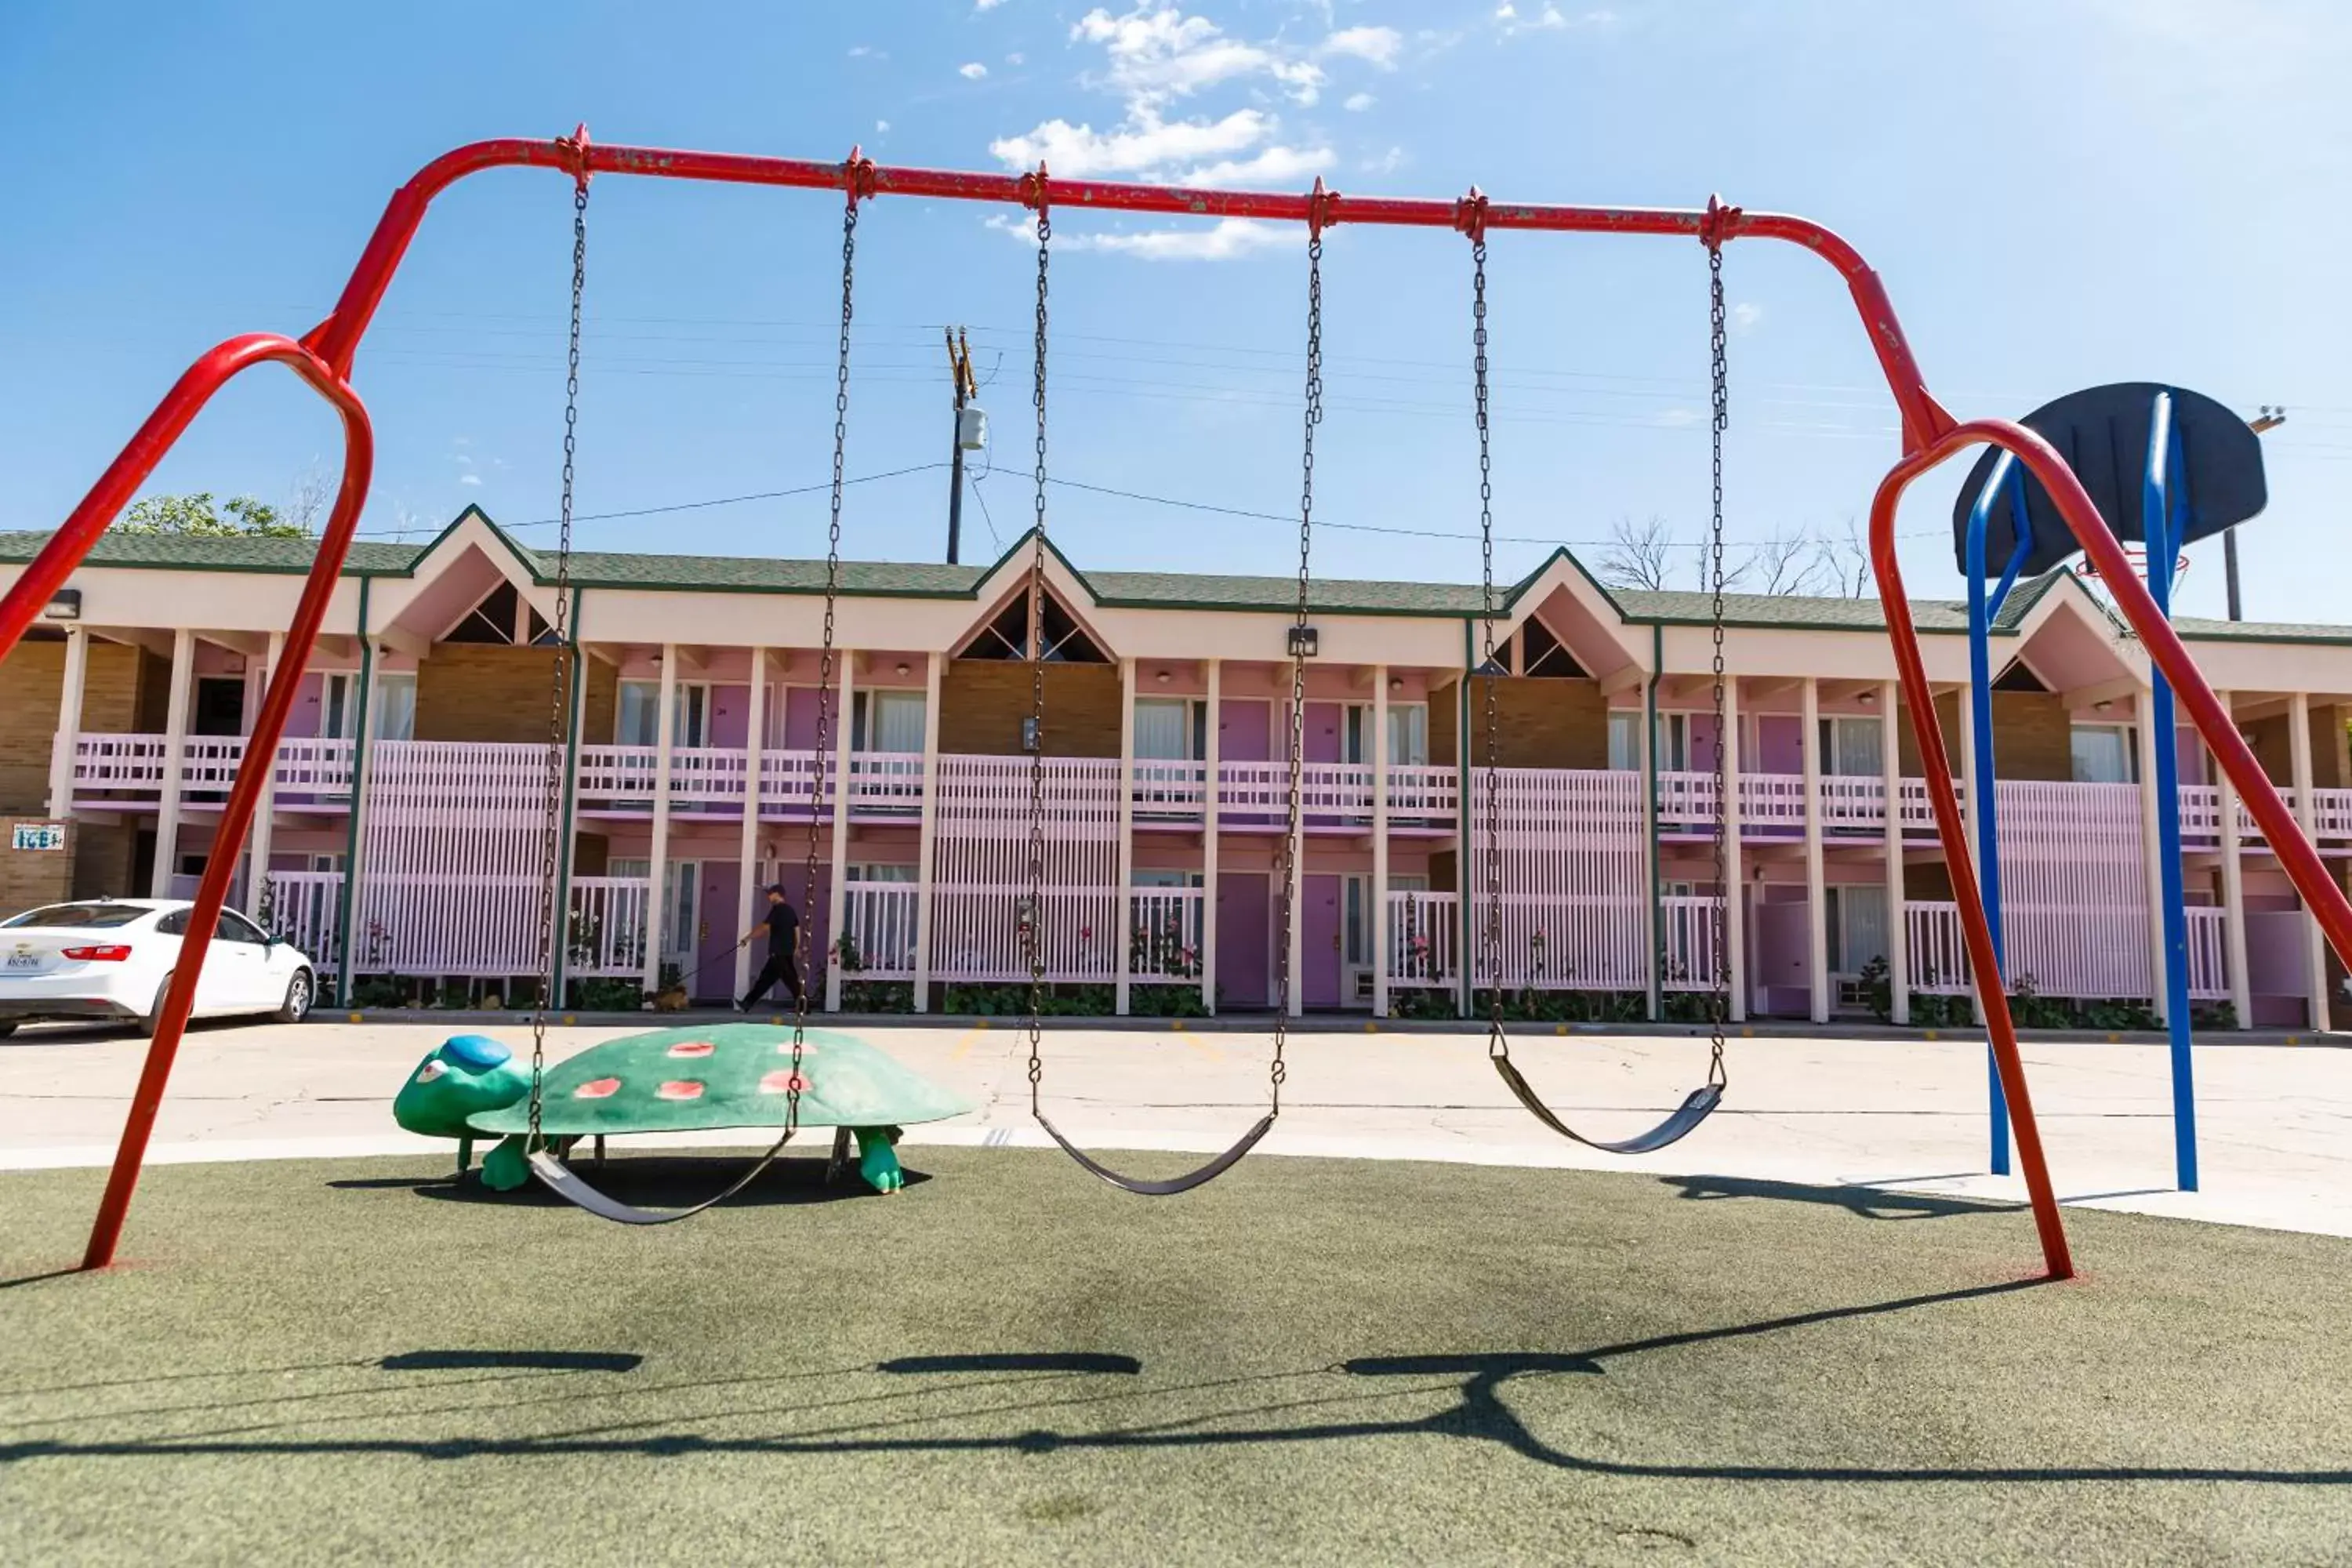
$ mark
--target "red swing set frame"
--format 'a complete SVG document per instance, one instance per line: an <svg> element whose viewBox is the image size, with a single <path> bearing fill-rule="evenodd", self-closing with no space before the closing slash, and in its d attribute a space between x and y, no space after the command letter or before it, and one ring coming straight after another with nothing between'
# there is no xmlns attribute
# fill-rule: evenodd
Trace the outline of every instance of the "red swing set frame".
<svg viewBox="0 0 2352 1568"><path fill-rule="evenodd" d="M857 153L839 163L591 143L584 125L569 138L491 140L458 148L430 163L394 194L331 315L299 340L268 332L222 342L188 369L0 603L0 658L5 658L187 426L225 383L261 363L282 363L315 388L341 416L346 440L341 487L249 741L248 755L273 756L367 497L374 447L369 416L350 379L355 353L433 198L462 177L501 167L549 168L583 184L598 174L838 191L849 201L899 196L1307 223L1314 231L1339 222L1456 230L1475 238L1504 229L1674 237L1716 247L1739 237L1791 242L1822 258L1844 279L1902 416L1902 456L1877 489L1870 518L1870 555L2026 1179L2048 1276L2070 1278L2073 1268L2004 992L1981 981L1999 973L1955 794L1894 545L1895 510L1909 484L1963 450L1986 443L2012 452L2048 492L2253 816L2337 953L2352 958L2352 910L2067 465L2042 437L2011 419L1955 420L1928 392L1881 281L1854 248L1827 227L1800 216L1747 212L1712 200L1701 210L1503 204L1473 190L1456 201L1278 194L1052 180L1045 167L1015 176L881 166ZM195 981L250 825L266 770L241 769L225 807L182 957L168 989L82 1264L92 1270L111 1263L191 1005Z"/></svg>

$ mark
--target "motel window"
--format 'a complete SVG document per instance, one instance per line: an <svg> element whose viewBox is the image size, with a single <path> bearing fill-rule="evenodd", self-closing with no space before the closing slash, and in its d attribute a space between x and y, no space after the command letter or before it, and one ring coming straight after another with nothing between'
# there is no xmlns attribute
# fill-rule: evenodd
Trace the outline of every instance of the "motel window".
<svg viewBox="0 0 2352 1568"><path fill-rule="evenodd" d="M1661 772L1683 772L1691 769L1688 714L1676 712L1659 714L1657 720L1657 766Z"/></svg>
<svg viewBox="0 0 2352 1568"><path fill-rule="evenodd" d="M1133 887L1137 889L1176 889L1197 888L1203 886L1203 874L1181 869L1147 868L1138 868L1131 874Z"/></svg>
<svg viewBox="0 0 2352 1568"><path fill-rule="evenodd" d="M1608 767L1614 771L1638 771L1642 766L1640 740L1643 717L1637 710L1611 711L1608 717Z"/></svg>
<svg viewBox="0 0 2352 1568"><path fill-rule="evenodd" d="M376 682L376 710L367 718L371 735L378 741L404 741L414 738L416 678L413 672L382 674ZM355 736L360 720L358 698L360 680L355 673L333 672L322 677L321 709L321 735L326 738L351 740Z"/></svg>
<svg viewBox="0 0 2352 1568"><path fill-rule="evenodd" d="M623 680L618 683L615 744L650 747L657 744L661 683L657 680ZM712 689L706 683L678 683L675 688L671 738L673 746L696 747L709 745Z"/></svg>
<svg viewBox="0 0 2352 1568"><path fill-rule="evenodd" d="M1204 753L1204 706L1184 699L1137 699L1135 703L1134 726L1134 754L1138 759L1161 761L1189 760Z"/></svg>
<svg viewBox="0 0 2352 1568"><path fill-rule="evenodd" d="M917 879L918 868L912 865L887 863L871 863L860 865L851 865L846 869L846 879L850 882L914 883Z"/></svg>
<svg viewBox="0 0 2352 1568"><path fill-rule="evenodd" d="M1820 742L1822 772L1832 776L1879 776L1883 772L1882 721L1878 717L1842 717L1823 718L1820 722Z"/></svg>
<svg viewBox="0 0 2352 1568"><path fill-rule="evenodd" d="M1391 766L1421 766L1428 763L1428 708L1424 703L1392 704L1389 708L1389 761Z"/></svg>
<svg viewBox="0 0 2352 1568"><path fill-rule="evenodd" d="M919 754L923 751L927 728L927 696L918 691L875 690L853 692L853 752Z"/></svg>
<svg viewBox="0 0 2352 1568"><path fill-rule="evenodd" d="M2138 777L2135 728L2128 725L2077 725L2072 728L2072 772L2074 782L2095 783L2135 783Z"/></svg>

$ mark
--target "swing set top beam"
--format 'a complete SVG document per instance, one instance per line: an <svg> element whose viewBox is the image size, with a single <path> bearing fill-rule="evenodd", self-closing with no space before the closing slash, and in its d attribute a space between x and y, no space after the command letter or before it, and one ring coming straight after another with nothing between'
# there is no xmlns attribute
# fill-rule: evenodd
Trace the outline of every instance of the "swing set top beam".
<svg viewBox="0 0 2352 1568"><path fill-rule="evenodd" d="M1687 237L1711 246L1747 237L1796 244L1825 259L1847 283L1902 416L1906 452L1916 450L1955 424L1928 393L1884 287L1857 249L1827 226L1797 216L1746 212L1713 200L1702 208L1606 207L1502 202L1473 190L1456 200L1345 195L1322 188L1294 194L1056 179L1045 168L1014 175L876 164L853 149L848 159L836 163L593 143L583 127L572 138L488 140L452 150L426 165L395 193L331 314L302 341L339 374L348 376L359 343L433 198L464 177L500 168L546 168L585 181L596 175L620 175L837 191L853 200L903 196L1039 207L1303 223L1318 228L1341 224L1450 229L1470 234L1507 230Z"/></svg>

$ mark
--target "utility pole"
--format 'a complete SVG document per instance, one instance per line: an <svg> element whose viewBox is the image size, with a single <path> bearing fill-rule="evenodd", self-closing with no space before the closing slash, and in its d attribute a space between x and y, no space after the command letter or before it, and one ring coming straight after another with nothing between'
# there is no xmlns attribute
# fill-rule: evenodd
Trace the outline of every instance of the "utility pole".
<svg viewBox="0 0 2352 1568"><path fill-rule="evenodd" d="M961 510L966 450L979 450L985 443L985 412L969 405L976 393L970 352L962 328L943 328L953 393L954 420L946 560L950 565L960 563Z"/></svg>
<svg viewBox="0 0 2352 1568"><path fill-rule="evenodd" d="M2242 621L2239 564L2234 527L2224 531L2224 558L2228 619L2232 622ZM2285 409L2282 406L2262 405L2257 417L2250 422L2250 426L2258 436L2285 423Z"/></svg>

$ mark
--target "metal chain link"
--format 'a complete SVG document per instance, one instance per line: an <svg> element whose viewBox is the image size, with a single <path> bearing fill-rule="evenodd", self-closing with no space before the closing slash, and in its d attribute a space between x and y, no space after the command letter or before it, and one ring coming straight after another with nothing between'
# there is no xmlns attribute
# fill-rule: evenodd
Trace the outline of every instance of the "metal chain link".
<svg viewBox="0 0 2352 1568"><path fill-rule="evenodd" d="M575 185L572 281L554 611L551 629L556 656L552 665L541 872L541 885L538 936L543 969L532 1017L532 1055L526 1149L534 1153L543 1146L542 1116L546 1030L560 964L558 942L564 785L571 719L571 687L579 655L572 640L570 579L583 326L588 184L583 176Z"/></svg>
<svg viewBox="0 0 2352 1568"><path fill-rule="evenodd" d="M1496 657L1488 343L1486 265L1487 251L1483 237L1474 239L1474 395L1479 464L1482 573L1484 740L1485 910L1481 931L1481 964L1488 984L1489 1052L1507 1056L1509 1047L1503 1022L1501 959L1503 918L1499 831L1498 690L1501 674Z"/></svg>
<svg viewBox="0 0 2352 1568"><path fill-rule="evenodd" d="M1034 320L1033 400L1035 423L1033 549L1029 584L1028 652L1032 677L1031 732L1025 739L1030 754L1029 898L1021 921L1021 937L1030 976L1027 1071L1033 1115L1041 1115L1042 994L1045 973L1042 945L1045 797L1045 676L1044 616L1047 523L1047 373L1049 262L1051 226L1042 172L1038 179L1036 233L1037 262Z"/></svg>
<svg viewBox="0 0 2352 1568"><path fill-rule="evenodd" d="M1286 1036L1295 984L1291 940L1300 867L1305 683L1305 634L1308 626L1316 432L1323 418L1321 264L1324 246L1320 226L1310 226L1307 350L1302 444L1302 484L1297 598L1293 631L1286 826L1280 854L1278 995L1270 1069L1271 1112L1279 1115L1281 1089L1286 1080Z"/></svg>
<svg viewBox="0 0 2352 1568"><path fill-rule="evenodd" d="M1738 738L1726 733L1727 685L1725 643L1725 541L1723 455L1728 416L1726 305L1720 245L1711 241L1708 247L1710 297L1712 493L1710 561L1716 832L1714 838L1714 870L1718 894L1713 919L1714 958L1722 976L1721 987L1709 987L1710 1082L1720 1086L1727 1080L1724 1059L1728 987L1732 982L1727 958L1728 913L1733 895L1728 884L1727 837L1731 821L1727 760Z"/></svg>

